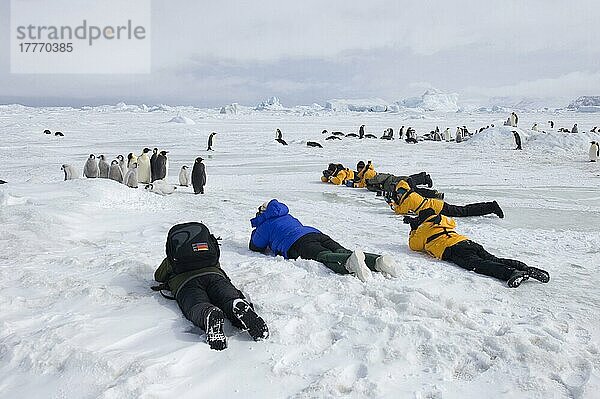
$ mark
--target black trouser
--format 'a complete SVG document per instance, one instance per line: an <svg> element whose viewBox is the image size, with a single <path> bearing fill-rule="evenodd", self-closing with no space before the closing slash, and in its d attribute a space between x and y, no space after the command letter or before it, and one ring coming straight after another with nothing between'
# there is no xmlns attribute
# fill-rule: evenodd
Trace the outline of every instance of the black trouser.
<svg viewBox="0 0 600 399"><path fill-rule="evenodd" d="M241 325L233 313L233 308L232 304L235 299L244 299L243 294L232 284L228 278L222 275L213 273L197 277L184 284L178 291L176 300L185 317L201 329L206 330L206 318L211 309L215 307L221 309L227 318L237 327L241 327Z"/></svg>
<svg viewBox="0 0 600 399"><path fill-rule="evenodd" d="M527 271L528 267L525 263L516 260L499 258L487 252L481 245L470 240L466 240L453 245L445 249L442 259L456 264L465 269L473 271L477 273L497 278L506 282L515 270Z"/></svg>
<svg viewBox="0 0 600 399"><path fill-rule="evenodd" d="M349 273L344 264L353 252L345 248L325 234L321 233L309 233L299 238L287 251L287 257L290 259L295 259L299 257L303 259L314 260L322 263L333 271L339 274L347 274ZM381 255L365 253L365 262L368 268L375 271L375 260Z"/></svg>
<svg viewBox="0 0 600 399"><path fill-rule="evenodd" d="M422 185L427 185L428 182L426 176L427 178L427 173L425 172L422 172L408 176L408 178L410 178L409 182L412 182L411 187L414 188L412 189L417 188L413 186Z"/></svg>
<svg viewBox="0 0 600 399"><path fill-rule="evenodd" d="M479 216L491 214L495 213L496 205L492 202L487 202L475 203L462 206L454 205L449 204L445 202L441 211L441 214L446 216L453 217L458 217Z"/></svg>

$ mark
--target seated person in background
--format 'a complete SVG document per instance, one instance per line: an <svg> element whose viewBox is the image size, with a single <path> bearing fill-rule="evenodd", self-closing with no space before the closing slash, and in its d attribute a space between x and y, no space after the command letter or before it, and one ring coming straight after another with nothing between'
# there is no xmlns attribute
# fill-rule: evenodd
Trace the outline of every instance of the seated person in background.
<svg viewBox="0 0 600 399"><path fill-rule="evenodd" d="M496 201L469 204L464 206L451 205L440 199L434 198L425 198L413 189L410 180L402 180L397 184L395 194L388 198L388 203L394 212L401 215L416 214L423 209L432 208L435 212L446 216L457 217L480 216L490 214L495 214L500 218L504 217L503 211Z"/></svg>
<svg viewBox="0 0 600 399"><path fill-rule="evenodd" d="M438 259L454 263L465 269L506 281L509 287L515 288L530 277L546 284L550 278L548 272L534 267L529 267L525 263L515 260L495 257L486 251L482 246L455 232L455 220L437 213L431 208L421 209L417 217L404 217L404 223L410 224L411 228L409 239L409 246L412 250L425 252Z"/></svg>
<svg viewBox="0 0 600 399"><path fill-rule="evenodd" d="M297 219L290 215L288 207L275 199L259 206L256 216L250 221L253 229L248 247L253 251L264 253L269 250L276 255L280 255L287 259L303 259L316 260L338 274L353 274L363 282L371 277L371 271L377 271L396 277L395 263L389 255L380 255L368 253L364 253L360 250L350 251L314 227L305 226Z"/></svg>

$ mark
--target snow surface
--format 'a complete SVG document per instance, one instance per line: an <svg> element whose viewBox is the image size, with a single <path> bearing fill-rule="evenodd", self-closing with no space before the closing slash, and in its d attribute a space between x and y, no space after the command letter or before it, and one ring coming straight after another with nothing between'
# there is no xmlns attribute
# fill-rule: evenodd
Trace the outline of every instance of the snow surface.
<svg viewBox="0 0 600 399"><path fill-rule="evenodd" d="M262 113L222 116L215 110L171 107L167 110L117 109L113 106L83 109L0 106L0 178L9 182L0 186L0 398L280 398L344 397L365 398L595 398L600 390L600 225L600 164L586 162L591 134L524 133L523 151L515 151L506 127L485 131L462 143L361 140L322 141L321 130L356 131L362 123L370 133L411 125L421 134L433 129L466 125L470 131L506 119L506 114L429 113L416 119L412 113L317 114L309 116ZM479 217L458 220L458 229L499 256L510 256L549 270L552 280L546 285L528 281L516 289L407 249L408 228L373 192L319 183L320 172L332 161L354 166L359 159L372 160L378 171L406 174L427 170L448 202L459 204L496 198L504 209L507 218ZM176 304L151 291L153 272L163 257L166 232L175 223L201 219L222 239L222 265L235 284L249 295L272 331L269 340L257 343L228 324L229 349L221 353L209 350L202 333L183 317ZM258 205L272 197L284 201L302 222L316 226L349 248L391 254L399 264L400 277L389 280L378 274L364 285L354 277L336 275L317 262L266 256L248 251L249 221ZM170 182L175 184L180 167L202 154L208 173L207 195L194 196L191 188L179 187L173 195L161 196L103 179L62 180L61 164L70 163L80 171L89 153L114 156L157 146L169 150ZM519 114L521 127L554 119L559 127L578 123L581 132L599 124L592 114ZM197 120L197 125L164 124L177 111ZM204 152L207 135L213 130L220 133L213 152ZM284 147L272 140L276 127L291 145ZM64 131L65 137L43 135L45 128ZM306 148L306 140L320 141L325 148Z"/></svg>

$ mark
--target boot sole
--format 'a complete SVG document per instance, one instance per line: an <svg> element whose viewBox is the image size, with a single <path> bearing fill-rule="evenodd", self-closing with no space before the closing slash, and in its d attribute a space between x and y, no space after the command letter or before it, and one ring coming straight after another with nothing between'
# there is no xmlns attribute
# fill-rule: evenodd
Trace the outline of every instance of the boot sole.
<svg viewBox="0 0 600 399"><path fill-rule="evenodd" d="M222 350L227 348L227 341L226 337L224 333L224 317L222 312L212 309L207 317L206 330L206 338L207 342L212 349L217 350Z"/></svg>
<svg viewBox="0 0 600 399"><path fill-rule="evenodd" d="M266 324L262 318L256 314L252 308L244 301L240 301L235 305L233 310L234 314L248 332L251 337L256 341L267 339L269 336L269 332Z"/></svg>

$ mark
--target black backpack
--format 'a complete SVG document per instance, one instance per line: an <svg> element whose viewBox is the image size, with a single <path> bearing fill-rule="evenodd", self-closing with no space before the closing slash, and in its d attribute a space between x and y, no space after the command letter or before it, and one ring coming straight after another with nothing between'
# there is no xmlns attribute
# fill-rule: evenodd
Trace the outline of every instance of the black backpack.
<svg viewBox="0 0 600 399"><path fill-rule="evenodd" d="M189 223L178 224L174 226L169 230L166 243L166 255L172 267L173 272L177 274L209 267L219 267L220 250L217 238L211 234L207 227L203 224L198 222L187 222Z"/></svg>

